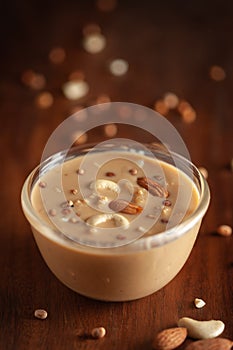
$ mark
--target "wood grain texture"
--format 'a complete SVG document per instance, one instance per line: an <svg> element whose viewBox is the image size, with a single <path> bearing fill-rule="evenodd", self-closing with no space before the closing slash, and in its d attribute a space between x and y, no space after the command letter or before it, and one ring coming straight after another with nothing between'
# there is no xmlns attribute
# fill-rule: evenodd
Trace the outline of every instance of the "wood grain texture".
<svg viewBox="0 0 233 350"><path fill-rule="evenodd" d="M159 330L174 326L180 317L187 316L199 319L221 319L226 325L223 336L233 339L233 237L221 237L215 234L216 227L221 224L232 224L233 174L228 167L233 154L233 144L232 139L233 83L233 7L231 2L225 1L218 4L208 1L167 1L146 2L120 1L113 12L105 13L98 10L95 1L82 1L52 2L36 1L12 1L1 5L1 60L0 101L1 121L0 136L1 166L0 273L0 350L58 350L73 349L150 350L153 337ZM211 205L201 227L200 234L189 259L177 277L160 291L144 299L123 303L107 303L91 300L74 293L59 282L48 269L40 255L20 206L20 191L25 178L39 161L46 141L55 128L67 117L76 103L66 100L61 91L61 87L72 70L82 69L91 88L89 94L79 102L85 106L92 104L100 94L107 93L113 101L126 101L140 104L150 107L168 91L175 92L180 98L188 100L197 112L197 119L192 124L185 124L175 110L168 115L168 119L177 129L186 143L194 163L207 168L209 173L208 180L212 194ZM21 83L21 73L28 68L45 74L47 81L46 89L54 95L54 104L44 111L36 106L35 101L38 92L29 89ZM95 56L85 52L81 45L83 25L92 22L99 24L107 38L107 48ZM124 57L129 63L129 73L119 78L111 76L106 67L108 60L117 57ZM120 126L117 136L133 138L139 141L152 141L151 135L135 129ZM48 51L57 44L65 48L67 57L63 64L55 66L48 61ZM210 79L209 70L212 65L220 65L226 72L225 80L217 82ZM87 335L95 326L104 326L107 331L106 338L92 341ZM102 127L88 133L88 142L98 142L106 138ZM36 308L45 308L48 312L48 318L43 321L35 319L33 315ZM206 306L199 310L194 308L193 301L197 296L206 300ZM184 349L189 340L179 348Z"/></svg>

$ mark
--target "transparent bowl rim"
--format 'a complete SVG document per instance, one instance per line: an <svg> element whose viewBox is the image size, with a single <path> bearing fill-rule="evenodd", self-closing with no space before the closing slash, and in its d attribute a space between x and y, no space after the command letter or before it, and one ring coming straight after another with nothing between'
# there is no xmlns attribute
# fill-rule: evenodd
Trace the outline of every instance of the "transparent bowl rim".
<svg viewBox="0 0 233 350"><path fill-rule="evenodd" d="M154 152L158 154L167 155L171 154L184 163L193 168L198 177L200 185L200 190L199 192L200 196L198 205L193 213L180 223L160 233L158 233L146 237L142 237L135 241L125 245L123 247L128 247L137 249L140 248L147 249L163 245L176 239L183 235L187 232L199 222L201 221L207 210L210 200L210 190L207 182L199 170L191 161L180 155L174 152L170 151L167 154L162 147L155 143L145 143L144 145L150 148ZM30 198L30 194L32 183L32 179L36 172L46 164L48 164L58 158L63 157L70 152L75 153L80 152L84 152L92 148L97 144L91 143L93 144L86 144L73 147L69 150L63 150L52 155L35 167L27 177L23 185L21 193L21 202L24 213L31 225L35 227L43 228L43 233L48 233L50 238L52 237L57 241L57 236L59 232L54 229L41 219L41 218L36 212L32 205ZM74 247L84 248L84 245L78 243L69 238L64 235L63 243L68 245L71 243L73 248ZM102 250L102 248L85 246L85 249L95 249ZM112 247L108 249L115 250L122 247Z"/></svg>

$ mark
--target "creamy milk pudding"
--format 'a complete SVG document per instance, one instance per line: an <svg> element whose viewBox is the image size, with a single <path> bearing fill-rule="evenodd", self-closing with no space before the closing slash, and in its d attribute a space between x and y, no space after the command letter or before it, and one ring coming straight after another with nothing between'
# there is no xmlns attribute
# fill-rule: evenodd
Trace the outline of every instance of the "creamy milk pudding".
<svg viewBox="0 0 233 350"><path fill-rule="evenodd" d="M40 177L33 183L30 196L31 205L40 223L34 221L24 207L25 213L31 224L36 241L43 256L49 267L62 282L72 289L82 294L96 299L118 301L135 299L148 295L161 288L171 280L183 266L193 246L203 215L195 218L193 214L197 211L203 196L197 182L173 165L157 157L151 157L136 152L106 151L72 157L62 164L58 164L41 173Z"/></svg>
<svg viewBox="0 0 233 350"><path fill-rule="evenodd" d="M167 226L171 227L178 223L194 212L198 204L199 196L197 189L186 175L173 166L160 161L154 160L138 154L128 154L116 152L108 152L109 161L104 162L106 154L92 154L67 161L62 165L58 165L42 176L33 188L32 197L32 204L43 220L52 223L66 233L74 232L70 235L77 241L82 232L83 242L91 239L92 234L94 243L98 238L98 227L111 228L118 227L117 232L111 235L111 230L105 230L105 235L110 236L112 240L125 240L130 230L141 231L145 236L163 232ZM132 229L134 221L139 215L140 219ZM96 177L91 176L96 169ZM177 200L179 190L179 203ZM147 208L144 214L146 204ZM103 166L98 165L103 163Z"/></svg>

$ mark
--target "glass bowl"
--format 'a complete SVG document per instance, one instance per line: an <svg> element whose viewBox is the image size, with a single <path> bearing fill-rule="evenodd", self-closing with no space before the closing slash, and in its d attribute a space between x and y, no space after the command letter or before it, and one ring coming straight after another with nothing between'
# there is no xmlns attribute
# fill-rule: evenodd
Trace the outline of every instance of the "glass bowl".
<svg viewBox="0 0 233 350"><path fill-rule="evenodd" d="M176 167L188 176L197 190L199 197L198 204L194 212L180 223L167 229L163 232L140 238L123 246L101 248L80 244L43 220L32 204L32 191L41 174L49 171L62 161L66 155L66 160L87 154L95 145L78 146L51 156L36 167L26 179L22 189L21 199L23 211L31 227L35 240L43 258L50 269L61 282L77 293L94 299L106 301L127 301L144 297L157 291L169 283L180 271L189 256L195 242L203 217L207 210L210 199L210 194L208 184L199 171L190 161L177 154L168 151L155 144L145 144L146 148L159 160L172 165L175 159ZM109 148L103 146L102 152L109 152Z"/></svg>

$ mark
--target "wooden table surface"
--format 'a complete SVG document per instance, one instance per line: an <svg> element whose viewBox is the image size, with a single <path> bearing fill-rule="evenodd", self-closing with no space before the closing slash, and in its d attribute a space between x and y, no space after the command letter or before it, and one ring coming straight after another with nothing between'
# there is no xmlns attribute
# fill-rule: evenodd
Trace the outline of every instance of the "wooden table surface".
<svg viewBox="0 0 233 350"><path fill-rule="evenodd" d="M116 8L107 12L100 9L101 1L28 1L8 1L1 5L1 60L0 97L1 125L0 134L1 163L0 276L0 350L34 350L38 349L61 350L84 349L149 350L155 333L165 328L175 326L179 317L188 316L201 320L220 319L225 323L224 337L233 338L233 237L220 237L215 232L219 224L232 225L232 181L233 173L230 168L230 162L233 157L232 139L233 97L233 6L231 1L148 1L140 2L118 0ZM151 107L168 92L174 92L179 99L189 101L196 113L196 119L188 124L176 109L169 112L166 117L175 126L187 145L193 162L198 166L204 166L209 172L208 181L212 196L210 207L203 221L199 235L189 259L177 277L161 290L151 296L131 302L108 303L91 300L75 293L60 283L47 268L38 250L20 205L20 191L26 176L38 164L47 139L56 127L71 114L72 108L81 105L86 107L94 104L100 95L105 94L113 101L125 101ZM61 87L68 79L69 73L81 69L90 88L89 93L79 101L69 101L62 93ZM52 106L43 109L35 102L41 91L35 90L22 83L22 73L29 69L46 76L46 86L41 90L50 92L54 98ZM98 24L107 41L106 48L98 54L86 53L82 46L83 28L90 23ZM129 70L123 77L113 76L107 68L110 60L121 57L129 63ZM49 51L58 45L66 51L66 59L60 64L53 64L48 58ZM107 329L107 337L95 341L83 335L99 324ZM87 142L99 142L107 138L102 127L88 133ZM129 129L126 136L139 141L151 141L148 135ZM33 315L36 308L45 308L48 312L48 318L43 321L35 319ZM206 306L198 311L193 305L193 299L201 296L206 302ZM126 133L125 128L119 128L116 136L120 137ZM183 349L191 340L187 340L179 349ZM214 74L213 66L218 66ZM216 78L216 71L221 75Z"/></svg>

